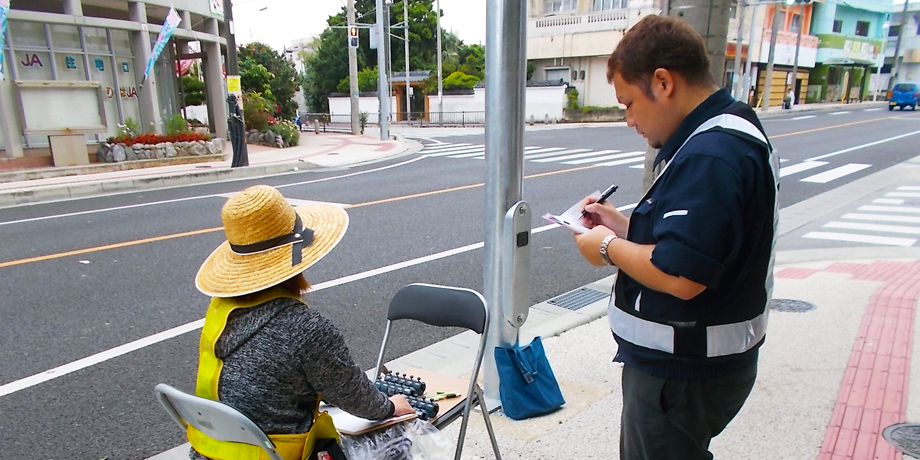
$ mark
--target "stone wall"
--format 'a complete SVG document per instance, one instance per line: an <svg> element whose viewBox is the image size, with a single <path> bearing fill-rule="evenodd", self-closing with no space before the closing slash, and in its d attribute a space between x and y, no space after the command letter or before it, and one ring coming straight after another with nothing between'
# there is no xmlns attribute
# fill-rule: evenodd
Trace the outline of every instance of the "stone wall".
<svg viewBox="0 0 920 460"><path fill-rule="evenodd" d="M215 138L210 141L178 142L167 142L155 144L135 144L131 145L104 143L99 144L96 154L98 163L113 163L137 160L171 158L189 156L198 156L222 154L225 147L225 139Z"/></svg>
<svg viewBox="0 0 920 460"><path fill-rule="evenodd" d="M625 110L618 108L610 107L612 108L596 108L574 109L568 109L564 110L564 120L567 122L577 123L594 122L621 122L626 120L626 115Z"/></svg>

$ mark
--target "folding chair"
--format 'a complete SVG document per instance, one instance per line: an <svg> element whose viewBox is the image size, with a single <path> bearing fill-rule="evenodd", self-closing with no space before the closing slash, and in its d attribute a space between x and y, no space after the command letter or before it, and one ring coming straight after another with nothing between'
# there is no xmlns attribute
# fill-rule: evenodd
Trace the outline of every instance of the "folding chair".
<svg viewBox="0 0 920 460"><path fill-rule="evenodd" d="M228 441L253 445L264 449L272 460L284 460L282 456L277 452L273 443L263 431L247 417L231 407L219 402L187 394L165 384L160 383L155 388L155 393L160 403L173 419L185 430L190 424L209 437L222 441Z"/></svg>
<svg viewBox="0 0 920 460"><path fill-rule="evenodd" d="M375 378L380 375L393 321L405 319L417 320L430 325L442 327L460 327L472 330L480 335L480 341L464 404L459 404L452 410L444 414L440 414L434 424L439 430L448 425L462 413L462 421L454 460L460 460L470 413L474 404L480 406L496 459L502 460L487 409L483 403L484 399L477 380L486 346L486 333L489 323L489 315L485 300L481 294L473 290L461 288L415 283L401 288L392 299L388 308L386 329L374 374Z"/></svg>

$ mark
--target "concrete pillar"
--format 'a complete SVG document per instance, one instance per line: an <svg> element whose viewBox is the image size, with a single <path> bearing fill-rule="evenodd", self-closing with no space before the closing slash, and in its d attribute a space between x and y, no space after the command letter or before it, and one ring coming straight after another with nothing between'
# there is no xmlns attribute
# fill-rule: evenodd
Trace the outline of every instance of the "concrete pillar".
<svg viewBox="0 0 920 460"><path fill-rule="evenodd" d="M138 96L144 132L153 133L163 133L162 121L159 112L159 106L156 80L154 70L152 69L144 86L139 92ZM131 31L131 46L135 58L134 65L139 84L142 79L148 61L151 55L152 44L147 30ZM129 2L129 20L143 24L145 30L148 22L144 3L136 2Z"/></svg>
<svg viewBox="0 0 920 460"><path fill-rule="evenodd" d="M64 10L65 14L79 16L83 16L82 4L81 0L64 0Z"/></svg>
<svg viewBox="0 0 920 460"><path fill-rule="evenodd" d="M21 128L19 125L18 115L16 111L18 104L14 102L14 96L13 85L11 76L7 74L0 81L0 128L4 142L4 148L6 153L6 157L11 158L23 157L24 155L21 137Z"/></svg>
<svg viewBox="0 0 920 460"><path fill-rule="evenodd" d="M222 69L221 48L218 42L201 42L206 55L205 72L206 93L209 118L209 124L217 137L226 139L228 135L228 110L225 93L225 84ZM206 19L206 32L219 37L219 25L216 19Z"/></svg>
<svg viewBox="0 0 920 460"><path fill-rule="evenodd" d="M181 18L181 22L179 26L187 30L192 30L192 25L191 16L189 11L184 10L180 12Z"/></svg>

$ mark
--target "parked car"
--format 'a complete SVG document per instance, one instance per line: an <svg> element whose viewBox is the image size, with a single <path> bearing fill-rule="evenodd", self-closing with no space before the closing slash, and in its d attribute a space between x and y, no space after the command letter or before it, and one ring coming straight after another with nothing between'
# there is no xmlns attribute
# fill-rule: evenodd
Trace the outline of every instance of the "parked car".
<svg viewBox="0 0 920 460"><path fill-rule="evenodd" d="M910 105L911 110L916 110L918 103L920 103L920 86L916 83L897 83L889 94L889 111L893 110L895 106L899 107L902 110Z"/></svg>

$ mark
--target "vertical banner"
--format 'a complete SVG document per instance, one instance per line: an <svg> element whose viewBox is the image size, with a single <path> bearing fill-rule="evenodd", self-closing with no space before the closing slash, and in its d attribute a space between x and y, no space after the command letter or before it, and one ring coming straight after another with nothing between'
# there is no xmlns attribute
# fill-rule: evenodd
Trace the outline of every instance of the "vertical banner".
<svg viewBox="0 0 920 460"><path fill-rule="evenodd" d="M10 4L10 0L0 0L0 79L2 79L5 73L4 58L4 40L6 35L5 33L7 14Z"/></svg>
<svg viewBox="0 0 920 460"><path fill-rule="evenodd" d="M171 7L164 24L154 45L144 73L143 79L140 86L143 86L158 57L171 37L181 20L181 18L175 9ZM0 0L1 2L6 0Z"/></svg>

